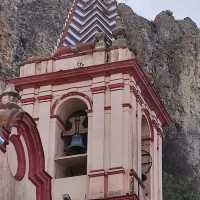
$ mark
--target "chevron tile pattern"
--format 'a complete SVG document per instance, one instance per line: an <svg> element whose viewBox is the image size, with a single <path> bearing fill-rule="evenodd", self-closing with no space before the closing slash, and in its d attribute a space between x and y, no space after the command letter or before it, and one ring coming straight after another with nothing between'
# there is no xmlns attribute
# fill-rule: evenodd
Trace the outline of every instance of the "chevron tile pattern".
<svg viewBox="0 0 200 200"><path fill-rule="evenodd" d="M106 35L108 40L112 41L112 32L116 25L116 16L118 15L117 8L117 4L116 0L74 0L71 10L68 15L65 25L64 30L58 43L58 47L68 47L73 46L79 43L86 43L94 41L96 33L100 32L104 32Z"/></svg>

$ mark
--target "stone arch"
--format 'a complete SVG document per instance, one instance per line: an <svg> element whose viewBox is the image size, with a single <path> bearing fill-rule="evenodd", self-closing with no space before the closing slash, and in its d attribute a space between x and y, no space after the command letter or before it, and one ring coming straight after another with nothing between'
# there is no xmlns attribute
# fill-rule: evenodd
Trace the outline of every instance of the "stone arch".
<svg viewBox="0 0 200 200"><path fill-rule="evenodd" d="M142 173L142 180L145 187L145 189L144 190L146 195L150 197L152 193L152 170L151 170L153 162L152 153L152 143L154 140L153 126L149 111L147 109L143 109L142 111L141 132L141 155Z"/></svg>
<svg viewBox="0 0 200 200"><path fill-rule="evenodd" d="M142 109L142 124L145 123L147 124L145 125L147 125L149 130L149 134L148 139L151 139L149 140L154 141L154 134L153 125L150 115L149 111L146 109Z"/></svg>
<svg viewBox="0 0 200 200"><path fill-rule="evenodd" d="M28 152L29 163L28 176L29 180L35 185L36 189L36 200L52 200L51 191L51 178L49 174L45 171L45 160L44 153L41 141L38 130L34 121L32 117L27 113L23 111L20 111L11 117L9 121L9 126L3 131L8 133L5 134L9 134L9 129L10 131L12 127L17 127L17 136L13 137L12 136L8 139L7 146L9 143L9 141L15 144L16 148L16 152L19 156L23 156L21 143L20 142L19 138L23 136ZM21 165L17 174L16 180L20 181L23 177L24 169L25 166Z"/></svg>
<svg viewBox="0 0 200 200"><path fill-rule="evenodd" d="M15 149L17 155L18 165L16 172L16 174L14 176L16 180L20 181L24 178L26 170L26 159L23 145L20 139L20 135L11 135L11 138L10 136L9 140L13 145Z"/></svg>
<svg viewBox="0 0 200 200"><path fill-rule="evenodd" d="M55 101L51 109L51 116L56 116L58 112L58 110L63 103L71 99L76 99L80 100L85 103L86 107L87 105L88 112L91 112L92 110L92 102L91 100L86 94L78 92L70 92L66 94L65 94Z"/></svg>
<svg viewBox="0 0 200 200"><path fill-rule="evenodd" d="M85 151L87 152L88 130L88 123L90 123L90 119L89 121L88 118L87 111L91 112L92 108L92 103L89 97L83 93L77 92L70 92L66 94L65 94L56 100L53 105L51 111L51 118L55 118L60 122L59 125L55 122L56 130L55 135L61 135L58 137L55 136L55 140L56 146L55 151L57 156L62 157L66 155L66 146L70 144L75 133L74 131L75 129L73 114L82 113L81 115L86 117L83 117L80 119L87 123L87 127L82 127L83 121L80 121L80 125L79 130L82 137L81 137L85 147ZM70 172L69 168L71 168L67 165L61 165L63 164L58 165L56 161L55 163L55 173L54 175L56 179L58 178L62 178L74 176L79 176L77 173L71 174L67 172ZM80 160L77 156L76 161L76 166L74 163L74 167L76 167L77 166L77 171L82 175L86 175L87 171L87 157L83 157ZM67 129L67 124L69 125ZM82 168L78 168L78 166L81 167ZM61 123L62 126L60 126Z"/></svg>

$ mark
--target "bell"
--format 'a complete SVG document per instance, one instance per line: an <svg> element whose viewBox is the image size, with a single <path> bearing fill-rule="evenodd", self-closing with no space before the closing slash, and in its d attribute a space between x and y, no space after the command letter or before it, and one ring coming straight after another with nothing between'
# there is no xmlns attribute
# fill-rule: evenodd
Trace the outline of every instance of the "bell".
<svg viewBox="0 0 200 200"><path fill-rule="evenodd" d="M80 134L76 134L72 136L72 139L70 144L65 147L65 151L66 153L75 154L81 154L86 152L86 148L83 142L83 139L81 135Z"/></svg>
<svg viewBox="0 0 200 200"><path fill-rule="evenodd" d="M64 149L65 152L73 155L76 154L81 154L86 152L86 148L83 142L83 138L80 134L79 131L80 117L79 115L75 117L75 133L72 137L71 142L68 146L67 144L66 147Z"/></svg>

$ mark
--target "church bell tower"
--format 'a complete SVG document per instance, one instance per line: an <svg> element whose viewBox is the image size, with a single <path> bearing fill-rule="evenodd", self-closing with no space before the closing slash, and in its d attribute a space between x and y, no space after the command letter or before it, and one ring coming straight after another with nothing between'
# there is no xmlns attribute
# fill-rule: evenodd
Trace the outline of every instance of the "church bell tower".
<svg viewBox="0 0 200 200"><path fill-rule="evenodd" d="M52 200L132 200L162 200L162 144L163 136L162 127L170 122L169 116L151 84L145 74L137 63L134 53L128 49L124 24L118 12L118 2L114 0L74 0L65 22L64 28L53 55L46 58L37 58L23 64L20 68L20 77L11 81L20 92L22 108L33 117L37 125L44 150L45 169L51 177L51 188ZM36 194L34 200L41 200ZM43 192L36 189L35 193Z"/></svg>

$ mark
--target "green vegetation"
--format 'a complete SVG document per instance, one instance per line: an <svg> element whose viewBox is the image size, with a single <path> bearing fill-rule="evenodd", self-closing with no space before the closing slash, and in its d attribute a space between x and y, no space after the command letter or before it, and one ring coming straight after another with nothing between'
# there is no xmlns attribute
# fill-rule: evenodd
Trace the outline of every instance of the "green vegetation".
<svg viewBox="0 0 200 200"><path fill-rule="evenodd" d="M175 177L164 172L163 175L163 190L164 200L199 200L200 198L200 192L194 191L194 188L193 184L195 184L193 180L189 180L183 177L182 179Z"/></svg>

